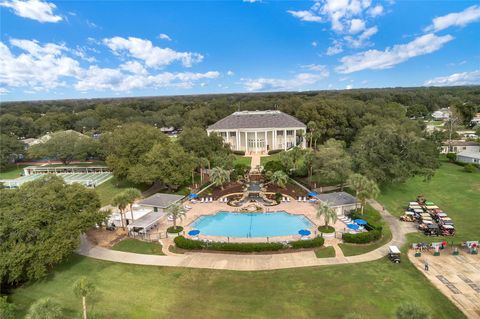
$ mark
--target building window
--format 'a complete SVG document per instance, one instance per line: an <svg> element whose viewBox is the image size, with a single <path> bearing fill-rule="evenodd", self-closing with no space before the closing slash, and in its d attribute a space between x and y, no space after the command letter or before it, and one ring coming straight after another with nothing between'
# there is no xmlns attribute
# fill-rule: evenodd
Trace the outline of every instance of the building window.
<svg viewBox="0 0 480 319"><path fill-rule="evenodd" d="M220 136L224 138L228 137L227 136L227 132L220 132Z"/></svg>
<svg viewBox="0 0 480 319"><path fill-rule="evenodd" d="M230 132L230 137L236 137L236 132Z"/></svg>
<svg viewBox="0 0 480 319"><path fill-rule="evenodd" d="M277 136L283 136L284 131L277 131Z"/></svg>
<svg viewBox="0 0 480 319"><path fill-rule="evenodd" d="M294 130L287 130L287 136L293 136L294 134Z"/></svg>

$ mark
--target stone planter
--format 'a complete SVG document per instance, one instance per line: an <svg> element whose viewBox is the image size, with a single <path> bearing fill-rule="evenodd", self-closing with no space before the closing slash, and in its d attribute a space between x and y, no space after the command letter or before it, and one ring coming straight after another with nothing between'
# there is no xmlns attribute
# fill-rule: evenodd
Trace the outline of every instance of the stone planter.
<svg viewBox="0 0 480 319"><path fill-rule="evenodd" d="M326 238L334 238L335 236L335 232L329 233L325 233L321 232L321 237Z"/></svg>
<svg viewBox="0 0 480 319"><path fill-rule="evenodd" d="M180 233L168 233L167 231L167 237L170 238L174 238L178 237Z"/></svg>

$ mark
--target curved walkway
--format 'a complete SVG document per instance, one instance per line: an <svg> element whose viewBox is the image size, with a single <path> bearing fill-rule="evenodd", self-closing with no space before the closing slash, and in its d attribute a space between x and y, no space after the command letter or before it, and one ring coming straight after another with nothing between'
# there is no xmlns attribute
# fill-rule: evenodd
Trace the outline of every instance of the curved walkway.
<svg viewBox="0 0 480 319"><path fill-rule="evenodd" d="M243 271L251 271L281 269L303 267L355 263L371 261L379 259L385 256L389 245L393 245L402 246L406 241L406 234L415 230L412 224L401 222L387 211L376 201L368 201L371 206L378 210L390 227L392 234L392 240L383 246L376 249L365 254L347 257L342 256L330 258L316 258L314 251L305 251L290 253L285 253L262 255L241 255L217 253L205 253L191 252L179 255L170 254L166 256L148 255L116 251L96 246L90 243L84 235L82 238L81 245L77 252L82 255L97 259L123 263L145 265L216 269L234 270Z"/></svg>

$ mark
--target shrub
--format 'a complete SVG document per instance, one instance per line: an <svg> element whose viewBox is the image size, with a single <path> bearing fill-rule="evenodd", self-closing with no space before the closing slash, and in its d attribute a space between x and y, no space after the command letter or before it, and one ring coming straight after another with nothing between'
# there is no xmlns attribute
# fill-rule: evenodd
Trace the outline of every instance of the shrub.
<svg viewBox="0 0 480 319"><path fill-rule="evenodd" d="M283 195L281 193L277 192L275 194L275 201L279 203L280 202L281 202Z"/></svg>
<svg viewBox="0 0 480 319"><path fill-rule="evenodd" d="M289 243L292 248L297 248L295 249L302 248L308 248L319 247L323 245L324 243L324 239L321 237L317 237L313 239L305 240L293 241Z"/></svg>
<svg viewBox="0 0 480 319"><path fill-rule="evenodd" d="M382 232L382 231L377 229L373 229L373 230L366 232L355 234L344 233L342 237L344 242L347 243L363 244L372 242L377 240L381 238Z"/></svg>
<svg viewBox="0 0 480 319"><path fill-rule="evenodd" d="M464 166L464 171L468 172L469 173L474 173L477 169L475 165L471 164L468 164Z"/></svg>
<svg viewBox="0 0 480 319"><path fill-rule="evenodd" d="M184 249L194 250L205 249L223 251L251 252L273 251L277 251L286 247L280 243L205 243L205 242L188 239L182 236L179 236L174 239L174 241L177 247Z"/></svg>
<svg viewBox="0 0 480 319"><path fill-rule="evenodd" d="M183 227L181 226L175 226L177 227L172 226L168 228L167 227L167 232L170 233L178 233L182 231L183 231Z"/></svg>
<svg viewBox="0 0 480 319"><path fill-rule="evenodd" d="M281 171L285 172L286 170L283 164L279 161L268 161L264 166L264 172L271 172L273 173L277 171Z"/></svg>
<svg viewBox="0 0 480 319"><path fill-rule="evenodd" d="M457 157L456 153L447 153L446 156L449 161L454 162L455 162Z"/></svg>
<svg viewBox="0 0 480 319"><path fill-rule="evenodd" d="M179 236L174 239L174 241L175 245L179 248L190 250L196 250L203 249L203 243L199 241L196 241L188 239L182 236Z"/></svg>
<svg viewBox="0 0 480 319"><path fill-rule="evenodd" d="M282 149L276 149L268 151L268 155L271 155L279 153L283 151Z"/></svg>
<svg viewBox="0 0 480 319"><path fill-rule="evenodd" d="M245 155L245 151L237 150L232 150L232 153L236 155L244 156Z"/></svg>
<svg viewBox="0 0 480 319"><path fill-rule="evenodd" d="M318 229L320 232L325 233L331 233L335 232L335 228L331 226L327 226L323 225L325 226L319 226Z"/></svg>

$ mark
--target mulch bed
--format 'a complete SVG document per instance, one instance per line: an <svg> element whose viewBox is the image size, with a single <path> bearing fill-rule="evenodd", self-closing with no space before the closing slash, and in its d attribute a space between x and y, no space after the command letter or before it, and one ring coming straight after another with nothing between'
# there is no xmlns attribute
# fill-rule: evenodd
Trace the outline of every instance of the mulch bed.
<svg viewBox="0 0 480 319"><path fill-rule="evenodd" d="M211 189L212 194L211 196L216 200L221 197L228 194L235 193L239 193L243 192L244 185L237 182L232 182L225 185L223 190L219 187L215 187Z"/></svg>
<svg viewBox="0 0 480 319"><path fill-rule="evenodd" d="M296 185L290 184L288 184L285 188L281 188L277 186L272 184L268 184L266 188L268 192L272 192L277 193L277 192L288 195L296 199L299 196L305 196L307 195L306 191Z"/></svg>

